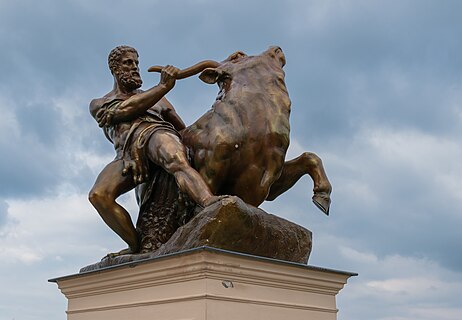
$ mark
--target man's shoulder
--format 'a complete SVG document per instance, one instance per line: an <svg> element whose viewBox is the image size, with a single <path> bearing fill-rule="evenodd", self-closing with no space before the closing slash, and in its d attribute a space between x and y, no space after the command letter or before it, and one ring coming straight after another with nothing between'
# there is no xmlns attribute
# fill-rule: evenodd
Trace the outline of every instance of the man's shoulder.
<svg viewBox="0 0 462 320"><path fill-rule="evenodd" d="M116 92L114 92L114 90L109 92L105 95L99 98L96 98L91 101L90 104L91 105L99 106L100 107L115 100L122 101L126 100L133 95L143 92L143 90L137 89L137 90L133 92L130 94L123 94Z"/></svg>
<svg viewBox="0 0 462 320"><path fill-rule="evenodd" d="M124 100L120 98L115 96L112 92L109 92L109 93L102 97L91 100L89 107L90 111L90 113L94 116L99 109L105 105L117 100L121 101Z"/></svg>
<svg viewBox="0 0 462 320"><path fill-rule="evenodd" d="M124 101L128 99L132 96L142 92L144 91L140 89L136 89L138 90L133 91L129 94L123 94L119 92L113 90L109 92L105 95L99 98L94 98L96 99L91 100L89 107L90 108L90 112L95 118L95 116L99 109L100 109L106 105L110 104L116 101Z"/></svg>
<svg viewBox="0 0 462 320"><path fill-rule="evenodd" d="M91 114L94 116L95 116L97 111L102 107L105 102L104 96L100 98L96 98L92 100L91 101L89 105L89 109Z"/></svg>
<svg viewBox="0 0 462 320"><path fill-rule="evenodd" d="M91 100L90 105L90 109L93 105L93 107L98 107L96 106L101 107L106 101L107 100L103 97L99 97L101 98L95 98Z"/></svg>

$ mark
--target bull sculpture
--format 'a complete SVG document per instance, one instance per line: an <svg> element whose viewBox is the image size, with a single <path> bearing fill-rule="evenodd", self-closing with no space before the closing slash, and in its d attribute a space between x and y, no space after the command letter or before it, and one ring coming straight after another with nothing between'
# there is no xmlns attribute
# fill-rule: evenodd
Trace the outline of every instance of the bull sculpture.
<svg viewBox="0 0 462 320"><path fill-rule="evenodd" d="M328 215L329 213L331 186L324 170L321 159L313 153L306 152L295 159L285 162L285 158L289 143L290 126L289 121L291 103L285 83L283 67L287 61L280 47L271 47L258 56L249 56L239 50L220 63L208 60L180 72L178 78L183 78L201 72L199 78L209 84L217 83L220 91L212 108L194 123L182 131L183 143L190 149L193 167L199 172L214 194L219 195L236 195L249 204L257 207L266 200L273 200L293 186L303 175L308 174L314 183L312 200L316 206ZM149 67L149 71L160 71L161 67Z"/></svg>
<svg viewBox="0 0 462 320"><path fill-rule="evenodd" d="M289 118L291 105L284 79L285 74L282 68L286 62L283 51L278 47L272 47L260 55L256 56L248 56L240 52L233 54L228 60L216 67L204 70L199 78L208 83L218 83L221 91L211 110L183 132L185 144L191 147L195 153L193 164L203 177L215 194L235 194L248 203L258 207L264 200L272 200L290 188L305 174L309 174L314 182L313 202L325 213L329 212L331 186L324 171L321 160L314 153L305 153L295 160L284 162L289 142Z"/></svg>
<svg viewBox="0 0 462 320"><path fill-rule="evenodd" d="M231 195L239 197L246 203L257 207L266 200L273 200L293 186L301 177L307 174L312 178L314 184L312 200L316 206L328 215L329 211L331 187L323 167L321 159L313 153L307 152L292 160L284 162L289 143L290 124L289 119L291 105L284 79L283 67L287 61L280 47L271 47L260 55L250 56L238 51L220 63L208 59L178 73L177 78L182 79L200 73L199 78L209 84L218 83L219 93L211 109L190 126L181 131L184 145L189 149L191 164L200 174L214 195ZM141 252L153 252L167 242L177 229L191 219L193 215L186 205L181 203L183 199L170 175L160 172L153 175L152 182L138 189L140 207L137 228L141 236ZM149 71L162 71L162 66L152 66Z"/></svg>

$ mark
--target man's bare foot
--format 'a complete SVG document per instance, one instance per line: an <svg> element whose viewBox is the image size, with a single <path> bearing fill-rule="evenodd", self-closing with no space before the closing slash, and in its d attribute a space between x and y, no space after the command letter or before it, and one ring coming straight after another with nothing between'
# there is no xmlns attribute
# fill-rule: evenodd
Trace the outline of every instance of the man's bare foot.
<svg viewBox="0 0 462 320"><path fill-rule="evenodd" d="M227 197L230 197L227 195L222 195L218 196L213 196L206 200L204 202L203 206L204 208L209 206Z"/></svg>
<svg viewBox="0 0 462 320"><path fill-rule="evenodd" d="M132 254L137 253L130 248L125 248L127 249L123 249L118 252L113 253L109 253L101 259L102 261L108 259L114 258L121 255Z"/></svg>

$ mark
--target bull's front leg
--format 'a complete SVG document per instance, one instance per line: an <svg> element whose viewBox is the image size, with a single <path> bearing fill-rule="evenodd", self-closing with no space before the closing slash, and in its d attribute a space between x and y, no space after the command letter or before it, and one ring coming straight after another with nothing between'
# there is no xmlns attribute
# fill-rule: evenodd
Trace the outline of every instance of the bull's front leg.
<svg viewBox="0 0 462 320"><path fill-rule="evenodd" d="M267 200L271 201L292 187L303 175L308 174L312 179L314 183L312 200L317 207L327 215L329 214L330 202L331 204L330 196L332 189L331 185L324 170L321 159L314 153L306 152L295 159L285 162L281 175L277 181L271 186L269 194L266 199Z"/></svg>

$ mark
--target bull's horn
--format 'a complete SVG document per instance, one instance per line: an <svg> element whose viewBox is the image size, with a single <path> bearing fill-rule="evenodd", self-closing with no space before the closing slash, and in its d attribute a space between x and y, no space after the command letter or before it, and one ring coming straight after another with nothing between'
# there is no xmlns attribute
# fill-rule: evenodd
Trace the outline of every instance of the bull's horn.
<svg viewBox="0 0 462 320"><path fill-rule="evenodd" d="M197 74L203 71L204 69L209 68L215 68L221 65L217 62L212 60L206 60L201 62L200 62L190 67L179 71L179 72L176 77L178 79L183 79ZM161 72L164 67L160 66L153 66L148 69L148 72Z"/></svg>

